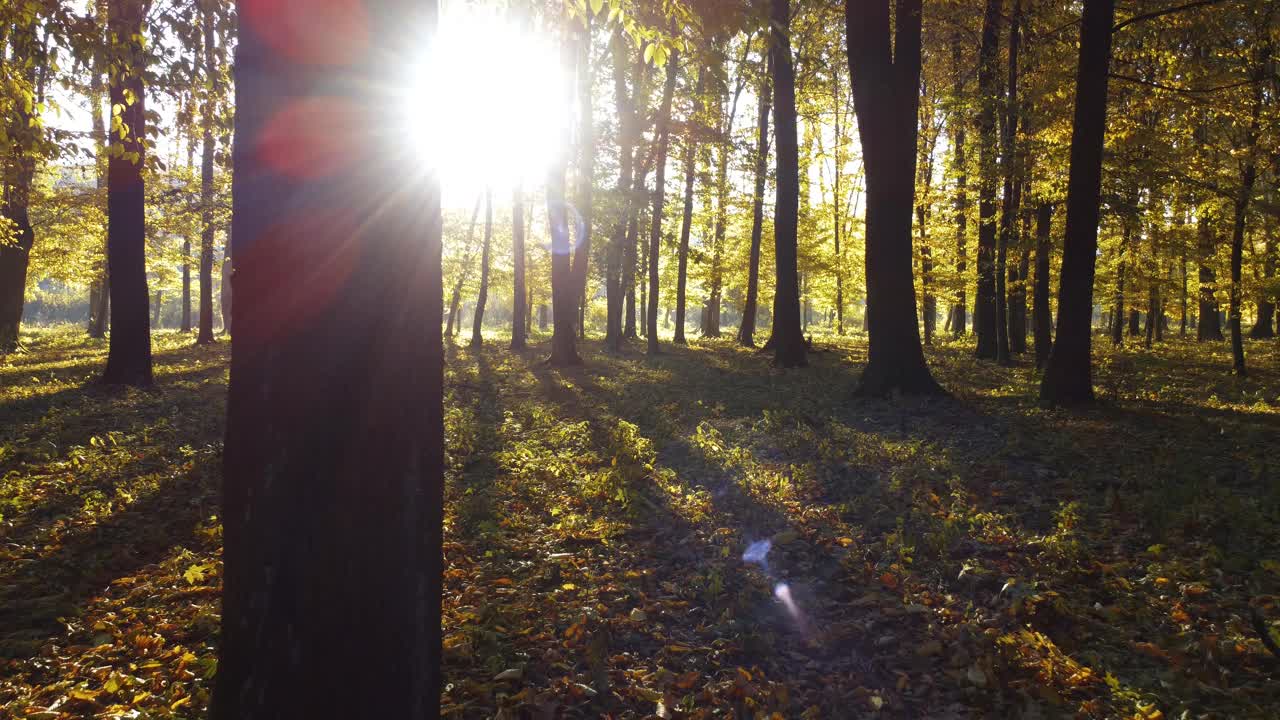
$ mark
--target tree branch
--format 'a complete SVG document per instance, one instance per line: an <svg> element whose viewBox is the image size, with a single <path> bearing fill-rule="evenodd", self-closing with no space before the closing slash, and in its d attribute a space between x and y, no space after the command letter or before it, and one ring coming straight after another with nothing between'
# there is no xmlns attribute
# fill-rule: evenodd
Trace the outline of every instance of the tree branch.
<svg viewBox="0 0 1280 720"><path fill-rule="evenodd" d="M1166 8L1133 16L1113 26L1112 31L1114 33L1129 25L1148 20L1183 11L1218 4L1225 0L1195 0L1183 5Z"/></svg>

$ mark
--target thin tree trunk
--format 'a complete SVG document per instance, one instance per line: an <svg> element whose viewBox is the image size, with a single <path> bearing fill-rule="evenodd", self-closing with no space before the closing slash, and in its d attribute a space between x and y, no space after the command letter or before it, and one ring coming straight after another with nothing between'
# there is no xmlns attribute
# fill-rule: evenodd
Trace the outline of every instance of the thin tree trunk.
<svg viewBox="0 0 1280 720"><path fill-rule="evenodd" d="M145 190L142 170L145 162L145 94L143 72L138 60L144 54L139 41L144 31L145 3L141 0L122 0L109 5L109 27L111 35L119 40L110 49L118 69L112 72L109 91L112 107L120 107L120 126L125 135L112 132L111 144L117 148L108 158L108 268L110 283L112 318L108 357L103 377L105 383L148 387L152 382L152 369L145 252Z"/></svg>
<svg viewBox="0 0 1280 720"><path fill-rule="evenodd" d="M1105 143L1107 94L1115 0L1084 0L1068 185L1064 252L1059 291L1057 334L1041 384L1040 402L1049 407L1091 402L1093 398L1091 352L1092 293L1096 260L1102 156Z"/></svg>
<svg viewBox="0 0 1280 720"><path fill-rule="evenodd" d="M763 225L763 208L767 177L769 146L769 116L771 111L772 91L770 80L773 73L773 55L769 48L769 34L764 38L766 63L757 92L758 113L757 118L757 145L754 168L754 182L747 290L744 302L742 319L737 337L739 344L745 347L755 347L754 336L757 322L759 287L759 271ZM687 187L687 197L691 197L692 184Z"/></svg>
<svg viewBox="0 0 1280 720"><path fill-rule="evenodd" d="M522 188L518 185L513 189L512 200L513 291L512 334L510 346L511 350L522 350L526 347L527 331L527 312L525 250L524 205Z"/></svg>
<svg viewBox="0 0 1280 720"><path fill-rule="evenodd" d="M669 128L671 108L678 72L678 54L673 52L668 59L667 74L657 125L658 146L656 162L655 183L648 255L647 339L647 352L651 355L659 353L657 320L659 304L659 263L663 208L665 200L665 173L669 143Z"/></svg>
<svg viewBox="0 0 1280 720"><path fill-rule="evenodd" d="M448 341L455 335L455 319L458 327L462 324L458 313L462 288L471 271L473 257L472 250L479 213L485 196L482 192L477 198L470 221L465 254L462 262L461 269L453 288L448 314L447 324L444 336Z"/></svg>
<svg viewBox="0 0 1280 720"><path fill-rule="evenodd" d="M999 364L1011 365L1009 289L1007 283L1009 272L1007 265L1009 247L1017 242L1015 235L1019 206L1020 184L1017 179L1016 158L1016 140L1018 119L1018 54L1019 46L1020 0L1013 0L1009 31L1007 90L1007 99L1002 141L1002 157L1004 190L1000 229L997 237L995 277L996 281L996 359Z"/></svg>
<svg viewBox="0 0 1280 720"><path fill-rule="evenodd" d="M957 287L952 311L951 330L954 337L959 338L966 334L967 318L966 276L967 268L967 230L968 208L967 186L968 174L966 160L966 130L967 116L963 99L963 80L966 70L962 66L962 35L958 31L952 39L953 88L953 101L956 105L952 115L952 130L953 162L957 178L954 205L956 236L956 259Z"/></svg>
<svg viewBox="0 0 1280 720"><path fill-rule="evenodd" d="M103 85L102 58L98 57L91 69L90 92L93 106L92 119L92 129L95 147L96 161L95 185L100 194L105 194L107 182L106 176L108 140L102 104L106 98ZM102 252L95 269L95 276L90 287L90 314L87 331L90 337L98 339L105 338L109 319L109 293L105 235L100 244ZM95 39L100 43L105 36L106 24L105 0L96 0L95 5Z"/></svg>
<svg viewBox="0 0 1280 720"><path fill-rule="evenodd" d="M978 94L979 110L977 123L979 146L979 210L977 302L975 309L975 328L977 335L977 358L1000 360L998 342L999 311L1001 306L997 301L997 232L995 203L997 176L996 158L997 146L996 108L997 98L997 67L999 47L999 28L1002 0L986 0L979 57Z"/></svg>
<svg viewBox="0 0 1280 720"><path fill-rule="evenodd" d="M212 280L215 228L214 229L213 185L215 141L213 133L214 116L217 96L220 91L220 75L217 66L214 27L210 2L206 0L201 5L203 31L204 75L208 87L202 115L201 213L202 233L201 237L199 282L200 304L197 344L208 344L214 342L213 327L213 303Z"/></svg>
<svg viewBox="0 0 1280 720"><path fill-rule="evenodd" d="M180 333L187 334L192 330L191 275L191 256L192 244L190 236L183 237L182 290L181 301L182 311ZM194 174L195 168L194 163L195 139L193 134L188 134L187 153L187 171ZM191 103L194 105L194 98Z"/></svg>
<svg viewBox="0 0 1280 720"><path fill-rule="evenodd" d="M493 210L491 188L486 188L485 195L485 222L481 261L481 280L473 315L473 332L470 344L471 348L480 348L483 342L482 330L483 318L487 301L491 251Z"/></svg>
<svg viewBox="0 0 1280 720"><path fill-rule="evenodd" d="M1267 77L1271 58L1271 40L1268 34L1265 38L1256 38L1257 54L1252 75L1253 91L1249 123L1246 129L1243 147L1244 158L1241 170L1241 184L1234 206L1234 216L1231 253L1231 279L1229 317L1234 374L1241 377L1247 376L1242 329L1242 265L1247 216L1257 174L1256 154L1264 93L1263 84ZM1263 32L1270 33L1270 28L1265 28Z"/></svg>
<svg viewBox="0 0 1280 720"><path fill-rule="evenodd" d="M580 338L585 338L586 306L586 291L590 258L593 215L593 196L595 147L592 96L594 70L590 63L592 34L590 13L584 15L578 38L578 98L579 114L578 161L576 182L578 221L578 235L572 265L578 303L578 330Z"/></svg>

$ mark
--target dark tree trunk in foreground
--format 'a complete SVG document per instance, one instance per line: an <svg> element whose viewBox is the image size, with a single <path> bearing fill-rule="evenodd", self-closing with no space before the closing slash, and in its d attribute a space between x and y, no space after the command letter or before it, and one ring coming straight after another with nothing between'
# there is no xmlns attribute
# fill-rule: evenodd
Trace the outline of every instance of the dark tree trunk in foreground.
<svg viewBox="0 0 1280 720"><path fill-rule="evenodd" d="M1036 369L1043 369L1050 353L1052 341L1050 302L1050 259L1052 248L1051 229L1053 206L1046 202L1041 202L1037 208L1036 226L1035 279L1033 291L1033 322Z"/></svg>
<svg viewBox="0 0 1280 720"><path fill-rule="evenodd" d="M977 293L974 322L977 339L976 357L987 359L998 359L998 325L1003 319L998 315L996 254L997 250L997 230L995 201L997 188L996 183L997 123L995 106L997 102L997 66L999 47L998 30L1002 0L986 0L979 57L978 86L979 111L977 120L979 163L978 173L979 219L977 262Z"/></svg>
<svg viewBox="0 0 1280 720"><path fill-rule="evenodd" d="M215 59L213 16L208 1L201 4L203 32L204 67L205 81L210 85L202 113L201 213L202 233L201 237L199 282L200 308L197 344L206 344L214 342L213 327L213 284L212 279L215 230L214 226L213 193L214 158L215 144L213 129L215 98L219 92L219 75Z"/></svg>
<svg viewBox="0 0 1280 720"><path fill-rule="evenodd" d="M802 333L799 300L797 242L799 199L798 138L795 93L795 79L790 36L790 0L771 0L770 51L773 58L773 108L776 139L776 191L774 220L776 285L772 334L770 341L773 345L775 365L779 367L799 367L807 364L807 350Z"/></svg>
<svg viewBox="0 0 1280 720"><path fill-rule="evenodd" d="M438 718L440 695L443 474L441 223L439 187L395 138L400 137L399 97L386 85L435 25L434 0L382 0L363 4L366 34L338 34L309 17L306 3L278 4L259 12L242 3L235 70L236 108L232 233L236 300L223 481L224 582L220 657L211 711L212 720L255 720L271 718Z"/></svg>
<svg viewBox="0 0 1280 720"><path fill-rule="evenodd" d="M119 132L112 132L110 142L120 149L110 153L108 161L108 261L112 314L108 359L103 377L104 383L143 386L152 384L152 368L145 254L145 197L142 171L145 160L145 93L142 76L144 49L133 39L142 36L145 8L142 0L122 0L109 6L109 32L120 40L111 49L114 62L128 71L112 72L109 90L112 107L121 107Z"/></svg>
<svg viewBox="0 0 1280 720"><path fill-rule="evenodd" d="M526 283L524 210L523 190L518 186L513 190L512 201L513 290L512 333L510 348L514 350L521 350L526 347L527 333L527 308Z"/></svg>
<svg viewBox="0 0 1280 720"><path fill-rule="evenodd" d="M191 236L184 237L183 248L181 311L181 321L180 330L184 335L192 330L191 275L191 253L192 247ZM188 137L187 156L187 170L194 173L194 134Z"/></svg>
<svg viewBox="0 0 1280 720"><path fill-rule="evenodd" d="M1091 351L1092 294L1096 260L1102 156L1105 142L1108 79L1115 0L1084 0L1068 185L1063 262L1060 281L1056 338L1041 382L1040 403L1051 407L1091 402L1093 398Z"/></svg>
<svg viewBox="0 0 1280 720"><path fill-rule="evenodd" d="M921 0L897 0L891 33L890 0L846 0L847 53L867 182L866 239L867 310L869 325L869 360L860 380L858 394L868 396L885 396L894 392L931 395L944 394L926 366L921 345L912 272L911 214L913 210L921 59Z"/></svg>
<svg viewBox="0 0 1280 720"><path fill-rule="evenodd" d="M1212 226L1212 218L1202 212L1198 221L1198 247L1200 255L1200 262L1198 274L1199 286L1199 302L1197 332L1197 341L1224 340L1219 316L1220 308L1216 293L1216 274L1212 264L1214 259L1216 240Z"/></svg>
<svg viewBox="0 0 1280 720"><path fill-rule="evenodd" d="M744 302L742 319L737 337L739 344L745 347L755 347L754 336L757 321L759 288L759 270L763 224L763 206L767 175L767 164L769 152L769 116L771 111L772 91L769 80L773 72L772 60L773 56L766 46L766 70L761 77L761 82L757 92L758 111L757 120L757 146L754 170L754 184L747 288Z"/></svg>
<svg viewBox="0 0 1280 720"><path fill-rule="evenodd" d="M687 311L687 265L693 206L693 195L695 180L695 167L697 146L696 137L696 123L702 119L702 97L705 81L705 69L700 69L698 75L693 98L690 126L687 130L684 151L684 189L681 227L679 239L675 326L673 333L673 342L677 344L686 344L685 331L685 319Z"/></svg>
<svg viewBox="0 0 1280 720"><path fill-rule="evenodd" d="M493 210L491 189L486 189L485 196L485 223L481 262L481 280L473 316L473 334L469 345L474 348L480 348L483 342L482 329L483 318L487 301L491 251Z"/></svg>
<svg viewBox="0 0 1280 720"><path fill-rule="evenodd" d="M571 219L566 196L565 177L569 144L566 129L558 153L548 174L546 189L549 234L551 238L551 265L553 332L549 365L562 367L582 363L576 348L575 324L579 291L572 275L571 254ZM565 28L562 40L562 64L566 67L572 66L574 49L567 36L569 30ZM562 96L556 100L568 106L573 89L567 85L561 89ZM566 75L566 81L571 82L571 78Z"/></svg>
<svg viewBox="0 0 1280 720"><path fill-rule="evenodd" d="M649 285L647 301L647 353L656 355L659 351L657 323L659 304L659 262L662 221L665 196L665 171L669 142L669 126L671 107L678 71L678 56L674 51L668 59L667 74L656 130L658 146L656 159L655 184L647 264Z"/></svg>
<svg viewBox="0 0 1280 720"><path fill-rule="evenodd" d="M958 339L966 333L967 315L967 225L968 213L966 149L966 129L967 117L964 111L963 94L963 78L968 68L962 68L961 46L962 36L957 32L952 41L953 85L953 97L956 107L952 114L952 126L951 135L954 154L953 159L956 175L956 192L954 202L956 237L956 271L958 282L950 319L952 335Z"/></svg>

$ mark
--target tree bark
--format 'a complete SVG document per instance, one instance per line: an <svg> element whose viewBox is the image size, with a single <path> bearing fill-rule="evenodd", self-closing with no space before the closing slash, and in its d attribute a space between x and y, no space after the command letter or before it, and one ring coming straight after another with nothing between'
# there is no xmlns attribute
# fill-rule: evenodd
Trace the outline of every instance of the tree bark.
<svg viewBox="0 0 1280 720"><path fill-rule="evenodd" d="M772 100L772 88L769 82L773 72L773 56L769 49L769 36L765 35L765 67L757 93L758 112L757 117L757 147L754 165L754 183L747 287L744 301L743 314L737 337L739 344L745 347L755 347L754 336L757 322L759 287L759 271L763 225L763 208L766 185L769 149L769 118ZM687 189L691 198L691 184Z"/></svg>
<svg viewBox="0 0 1280 720"><path fill-rule="evenodd" d="M771 341L774 352L774 364L779 367L799 367L807 364L807 350L801 330L798 281L797 234L799 203L798 139L795 92L795 76L791 49L790 0L770 0L770 50L773 60L773 110L776 141L776 190L774 218L776 290Z"/></svg>
<svg viewBox="0 0 1280 720"><path fill-rule="evenodd" d="M997 231L995 202L997 177L996 154L998 145L996 116L997 92L997 67L999 48L998 34L1002 0L986 0L979 57L978 91L979 109L977 124L979 147L979 209L977 302L975 308L975 329L977 336L977 358L999 360L998 327L1002 320L999 313L1002 304L997 302Z"/></svg>
<svg viewBox="0 0 1280 720"><path fill-rule="evenodd" d="M1241 183L1234 205L1234 216L1231 251L1231 279L1229 317L1234 374L1243 378L1247 374L1242 331L1242 265L1247 216L1257 175L1257 160L1256 155L1263 102L1264 82L1267 78L1271 56L1271 35L1255 39L1257 46L1252 76L1252 98L1249 121L1242 146ZM1264 28L1262 32L1269 33L1272 29Z"/></svg>
<svg viewBox="0 0 1280 720"><path fill-rule="evenodd" d="M104 97L102 58L98 57L91 69L90 92L93 106L92 117L92 127L96 156L95 185L100 194L105 194L107 182L106 175L108 138L102 109ZM88 335L96 339L105 338L109 320L109 281L107 270L105 235L100 242L102 253L96 264L96 275L90 285ZM97 0L95 4L96 38L99 43L104 38L106 17L105 0Z"/></svg>
<svg viewBox="0 0 1280 720"><path fill-rule="evenodd" d="M1257 301L1258 315L1257 319L1250 331L1249 336L1254 339L1267 339L1275 337L1274 318L1276 314L1276 304L1265 292ZM1277 255L1276 238L1274 232L1268 232L1265 238L1262 263L1264 280L1270 281L1276 276Z"/></svg>
<svg viewBox="0 0 1280 720"><path fill-rule="evenodd" d="M1008 66L1006 89L1007 94L1002 142L1003 198L1000 228L997 236L995 277L996 283L996 359L1000 365L1011 365L1010 324L1011 326L1008 279L1010 272L1008 268L1008 252L1010 246L1016 244L1017 219L1019 211L1020 184L1017 178L1016 159L1016 137L1018 120L1018 99L1017 95L1020 6L1020 0L1013 0L1009 31Z"/></svg>
<svg viewBox="0 0 1280 720"><path fill-rule="evenodd" d="M120 131L112 133L108 169L108 270L110 277L112 320L107 363L102 380L108 384L148 386L152 383L149 302L145 262L145 198L143 174L145 159L145 92L143 81L145 51L138 39L143 35L146 9L144 0L122 0L110 4L108 14L110 34L119 40L112 44L111 51L117 70L110 74L109 94L112 107L120 107Z"/></svg>
<svg viewBox="0 0 1280 720"><path fill-rule="evenodd" d="M866 251L867 309L869 324L869 360L856 391L862 396L886 396L895 392L938 396L944 392L929 373L921 346L912 273L911 217L914 201L921 60L921 0L896 0L892 28L890 22L891 0L846 0L845 11L848 61L866 175Z"/></svg>
<svg viewBox="0 0 1280 720"><path fill-rule="evenodd" d="M1049 407L1085 403L1093 401L1091 346L1092 295L1097 248L1102 156L1105 143L1107 94L1115 0L1084 0L1068 185L1064 252L1059 291L1057 334L1041 384L1039 401Z"/></svg>
<svg viewBox="0 0 1280 720"><path fill-rule="evenodd" d="M471 348L481 348L483 341L482 330L483 318L487 301L491 251L493 208L492 203L492 188L486 188L485 195L485 223L481 262L481 281L473 315L473 332L470 344Z"/></svg>
<svg viewBox="0 0 1280 720"><path fill-rule="evenodd" d="M385 0L363 5L364 34L339 34L308 16L307 4L241 7L235 65L236 116L232 232L236 262L234 334L223 477L224 574L220 655L211 711L212 720L259 720L267 718L439 718L440 691L443 492L443 375L440 193L438 185L400 145L385 142L402 131L395 98L384 91L386 79L403 72L403 57L386 49L417 47L435 27L435 0ZM334 122L350 131L326 134Z"/></svg>

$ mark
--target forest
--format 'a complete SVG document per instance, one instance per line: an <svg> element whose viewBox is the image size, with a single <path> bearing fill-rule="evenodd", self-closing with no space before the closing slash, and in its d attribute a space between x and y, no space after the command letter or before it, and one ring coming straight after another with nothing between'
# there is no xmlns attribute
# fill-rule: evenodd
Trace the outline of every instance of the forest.
<svg viewBox="0 0 1280 720"><path fill-rule="evenodd" d="M1280 4L1265 0L2 0L0 29L0 718L802 719L845 718L1215 720L1280 717Z"/></svg>

